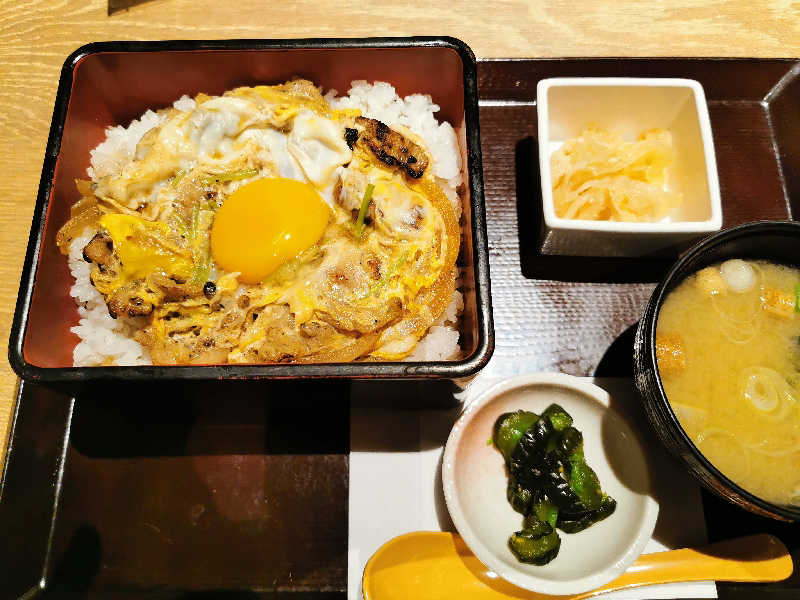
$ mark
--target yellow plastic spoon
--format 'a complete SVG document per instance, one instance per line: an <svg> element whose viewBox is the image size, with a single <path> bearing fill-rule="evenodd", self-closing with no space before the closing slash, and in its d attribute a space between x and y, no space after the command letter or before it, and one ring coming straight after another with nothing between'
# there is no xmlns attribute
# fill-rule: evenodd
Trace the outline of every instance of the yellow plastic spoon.
<svg viewBox="0 0 800 600"><path fill-rule="evenodd" d="M458 534L435 532L413 532L392 539L379 548L366 565L362 579L364 600L510 600L551 600L555 598L578 600L609 591L654 584L710 580L748 582L780 581L790 576L793 570L792 559L783 543L775 537L764 534L738 538L695 549L682 549L642 555L617 579L595 590L571 596L550 596L521 589L501 579L489 570L474 556Z"/></svg>

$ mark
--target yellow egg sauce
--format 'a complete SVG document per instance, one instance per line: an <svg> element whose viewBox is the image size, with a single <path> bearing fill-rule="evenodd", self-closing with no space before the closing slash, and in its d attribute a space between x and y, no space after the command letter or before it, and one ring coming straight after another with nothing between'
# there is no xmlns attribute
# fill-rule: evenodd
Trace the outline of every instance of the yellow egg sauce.
<svg viewBox="0 0 800 600"><path fill-rule="evenodd" d="M246 283L257 284L279 267L319 241L328 223L331 213L330 208L310 184L283 178L266 178L252 181L233 192L216 214L211 233L211 250L215 261L226 271L241 273L239 279Z"/></svg>
<svg viewBox="0 0 800 600"><path fill-rule="evenodd" d="M148 221L130 214L104 214L99 220L99 225L107 231L111 237L122 266L120 274L125 281L144 277L155 271L162 271L184 277L188 277L192 269L191 257L181 253L164 238L170 230L165 223Z"/></svg>
<svg viewBox="0 0 800 600"><path fill-rule="evenodd" d="M661 309L657 325L657 353L659 370L667 397L683 428L695 444L720 471L746 490L776 504L800 504L800 314L796 307L800 270L762 261L747 261L755 276L753 285L745 291L737 291L720 276L719 265L714 265L689 277L670 293Z"/></svg>

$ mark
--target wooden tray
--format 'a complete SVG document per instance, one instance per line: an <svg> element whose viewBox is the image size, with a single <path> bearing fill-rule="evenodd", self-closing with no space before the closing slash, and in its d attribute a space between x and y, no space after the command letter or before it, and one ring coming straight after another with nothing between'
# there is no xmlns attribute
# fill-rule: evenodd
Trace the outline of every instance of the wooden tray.
<svg viewBox="0 0 800 600"><path fill-rule="evenodd" d="M0 528L7 543L0 545L1 597L82 597L213 598L344 598L347 590L348 382L274 383L90 388L73 398L60 390L21 383L0 497ZM800 207L800 62L793 60L635 59L486 60L479 64L480 113L496 339L493 369L522 359L531 370L556 370L576 375L631 376L632 329L669 260L541 256L537 249L540 224L536 134L535 85L540 78L555 76L666 76L698 79L705 87L715 139L726 227L758 219L792 219ZM704 493L704 504L711 540L767 531L783 539L800 563L798 526L758 518ZM452 405L452 388L440 383L394 384L376 388L374 402L402 402L406 405ZM800 568L789 580L771 585L719 584L720 599L789 598L800 593Z"/></svg>

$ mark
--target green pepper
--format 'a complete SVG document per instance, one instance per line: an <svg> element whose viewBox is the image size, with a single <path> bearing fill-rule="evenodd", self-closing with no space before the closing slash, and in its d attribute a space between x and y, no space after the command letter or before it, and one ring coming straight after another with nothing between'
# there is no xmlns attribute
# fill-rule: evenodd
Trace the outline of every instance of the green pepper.
<svg viewBox="0 0 800 600"><path fill-rule="evenodd" d="M561 511L558 515L557 527L567 533L576 533L611 515L616 510L616 502L611 496L603 495L598 507L592 510L574 513L567 511Z"/></svg>
<svg viewBox="0 0 800 600"><path fill-rule="evenodd" d="M579 455L582 459L583 455L582 445L583 441L582 434L575 428L568 426L559 432L555 438L552 451L557 453L560 458L570 458L574 455Z"/></svg>
<svg viewBox="0 0 800 600"><path fill-rule="evenodd" d="M534 413L520 410L512 413L506 413L500 416L496 421L494 427L494 444L500 451L507 462L510 462L513 453L523 435L540 417Z"/></svg>
<svg viewBox="0 0 800 600"><path fill-rule="evenodd" d="M542 414L542 418L548 418L556 431L561 431L573 424L573 419L560 405L553 403Z"/></svg>
<svg viewBox="0 0 800 600"><path fill-rule="evenodd" d="M537 519L547 523L555 529L559 511L557 506L543 493L538 493L534 500L532 510Z"/></svg>
<svg viewBox="0 0 800 600"><path fill-rule="evenodd" d="M520 469L524 469L529 466L535 466L541 463L547 454L547 448L549 440L553 432L553 427L549 420L539 418L525 431L519 440L511 455L511 460L512 474L516 476L516 471Z"/></svg>
<svg viewBox="0 0 800 600"><path fill-rule="evenodd" d="M561 510L574 510L578 508L584 509L580 498L570 486L568 464L553 455L549 455L545 460L540 485L541 489L545 492L549 499Z"/></svg>
<svg viewBox="0 0 800 600"><path fill-rule="evenodd" d="M581 501L586 508L591 510L599 507L603 497L600 482L595 472L588 465L585 461L582 456L571 456L569 460L569 485Z"/></svg>
<svg viewBox="0 0 800 600"><path fill-rule="evenodd" d="M522 562L541 565L551 561L559 553L560 541L556 528L569 533L580 531L613 513L617 501L603 493L597 475L587 464L584 455L582 433L572 426L573 419L561 406L552 403L540 416L530 412L519 411L502 415L495 421L493 443L504 456L509 476L507 497L514 510L525 515L523 529L513 534L508 543L513 554Z"/></svg>
<svg viewBox="0 0 800 600"><path fill-rule="evenodd" d="M561 540L557 533L549 524L539 521L536 529L527 528L513 534L509 539L509 547L519 561L537 565L547 564L555 558L559 552Z"/></svg>
<svg viewBox="0 0 800 600"><path fill-rule="evenodd" d="M525 519L523 523L523 529L530 537L542 537L548 535L553 532L553 527L547 522L538 518L535 513L530 513Z"/></svg>
<svg viewBox="0 0 800 600"><path fill-rule="evenodd" d="M533 493L528 489L518 484L512 479L510 479L507 489L507 498L512 507L515 511L525 515L528 513L533 499Z"/></svg>

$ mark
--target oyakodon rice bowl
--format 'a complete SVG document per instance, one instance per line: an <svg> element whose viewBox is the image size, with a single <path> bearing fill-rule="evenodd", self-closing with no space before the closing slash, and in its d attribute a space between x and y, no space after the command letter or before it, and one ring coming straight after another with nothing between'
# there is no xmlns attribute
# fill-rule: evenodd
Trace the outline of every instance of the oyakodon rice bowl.
<svg viewBox="0 0 800 600"><path fill-rule="evenodd" d="M81 338L73 353L73 365L196 364L283 362L342 362L356 360L446 360L459 358L457 322L463 306L455 263L459 250L462 171L455 133L448 123L438 123L433 115L438 109L429 96L415 95L400 99L390 84L354 81L348 96L338 97L333 89L324 96L310 81L294 80L281 85L238 88L218 97L182 97L170 108L147 112L128 126L108 128L106 140L91 152L90 181L77 181L81 197L58 236L59 248L68 256L81 323L71 330Z"/></svg>

